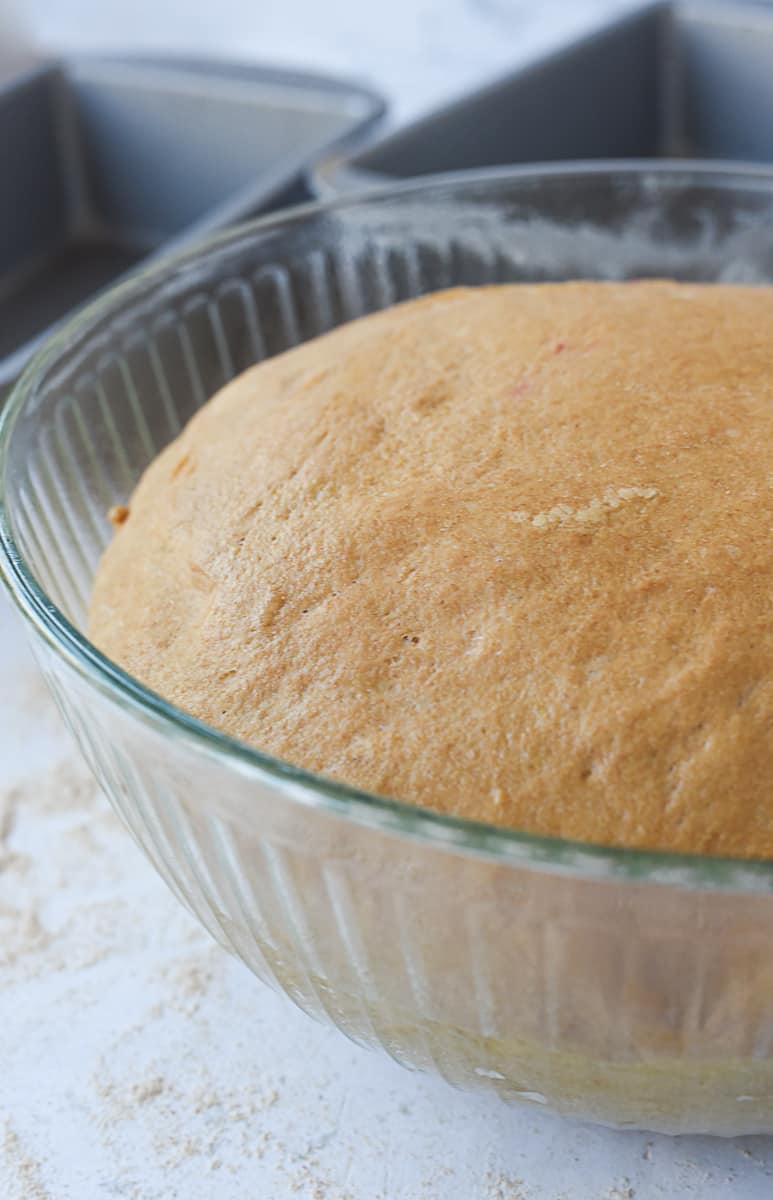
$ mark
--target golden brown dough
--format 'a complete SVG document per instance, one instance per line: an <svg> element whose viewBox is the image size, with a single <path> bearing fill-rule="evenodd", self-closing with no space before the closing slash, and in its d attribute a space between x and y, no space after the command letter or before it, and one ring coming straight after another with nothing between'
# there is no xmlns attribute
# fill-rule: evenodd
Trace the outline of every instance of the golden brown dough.
<svg viewBox="0 0 773 1200"><path fill-rule="evenodd" d="M222 390L146 471L99 569L89 627L96 644L135 676L182 708L265 751L356 785L466 817L589 841L750 856L773 856L773 289L657 283L514 285L440 293L361 320L252 369Z"/></svg>

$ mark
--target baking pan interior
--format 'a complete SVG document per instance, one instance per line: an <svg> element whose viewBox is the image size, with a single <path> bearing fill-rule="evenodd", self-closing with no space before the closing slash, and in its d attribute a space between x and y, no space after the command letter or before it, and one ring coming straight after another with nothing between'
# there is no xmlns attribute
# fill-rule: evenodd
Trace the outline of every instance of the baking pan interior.
<svg viewBox="0 0 773 1200"><path fill-rule="evenodd" d="M761 4L704 2L691 4L652 4L609 25L388 137L342 165L328 164L318 175L321 190L342 189L391 178L405 178L429 173L533 161L690 156L773 162L773 9Z"/></svg>
<svg viewBox="0 0 773 1200"><path fill-rule="evenodd" d="M0 344L0 378L11 373L8 356L23 357L24 348L60 317L150 254L187 237L257 212L290 183L312 156L372 117L378 105L373 97L327 80L258 68L153 60L81 60L36 70L0 93Z"/></svg>

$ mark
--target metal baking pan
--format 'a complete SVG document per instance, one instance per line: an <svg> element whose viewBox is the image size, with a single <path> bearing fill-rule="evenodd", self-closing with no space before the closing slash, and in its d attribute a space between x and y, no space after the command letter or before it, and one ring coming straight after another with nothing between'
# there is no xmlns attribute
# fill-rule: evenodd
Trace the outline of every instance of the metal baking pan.
<svg viewBox="0 0 773 1200"><path fill-rule="evenodd" d="M702 1L695 4L652 3L611 22L598 30L387 137L353 157L330 156L319 165L314 177L315 190L321 195L436 172L535 161L606 158L699 157L773 162L773 10L759 4Z"/></svg>
<svg viewBox="0 0 773 1200"><path fill-rule="evenodd" d="M82 58L32 68L0 87L0 392L17 374L37 341L64 315L151 256L178 247L198 235L269 209L290 195L302 197L305 168L321 153L351 144L381 116L384 103L368 89L315 75L242 64L162 58Z"/></svg>

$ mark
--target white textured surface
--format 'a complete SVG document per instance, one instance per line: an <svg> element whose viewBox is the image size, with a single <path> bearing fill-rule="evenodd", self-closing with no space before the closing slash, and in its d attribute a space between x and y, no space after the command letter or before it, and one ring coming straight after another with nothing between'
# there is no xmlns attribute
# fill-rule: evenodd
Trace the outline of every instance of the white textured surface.
<svg viewBox="0 0 773 1200"><path fill-rule="evenodd" d="M773 1195L773 1140L667 1139L580 1127L535 1110L512 1110L452 1091L438 1081L405 1072L308 1020L217 948L166 891L76 762L19 636L18 622L0 596L0 1200L293 1200L643 1200L647 1198L761 1200ZM411 114L552 43L561 29L585 27L606 10L626 7L622 0L533 3L520 0L398 0L376 7L358 0L286 0L281 4L228 0L188 6L183 22L177 0L23 0L28 26L54 44L78 47L139 45L240 53L370 76L396 103L398 115Z"/></svg>

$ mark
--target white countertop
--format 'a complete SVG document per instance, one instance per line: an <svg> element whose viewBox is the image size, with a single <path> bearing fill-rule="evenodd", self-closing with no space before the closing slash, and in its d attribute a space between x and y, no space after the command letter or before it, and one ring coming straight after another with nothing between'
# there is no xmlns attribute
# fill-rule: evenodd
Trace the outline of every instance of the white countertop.
<svg viewBox="0 0 773 1200"><path fill-rule="evenodd" d="M22 643L17 619L0 596L0 1200L449 1200L762 1200L773 1195L773 1139L672 1139L583 1127L531 1109L506 1109L494 1100L467 1096L350 1045L338 1032L314 1024L217 947L166 890L80 766ZM384 88L402 117L459 91L611 9L626 7L611 0L572 4L483 0L393 0L375 12L358 0L283 0L282 5L234 0L191 6L183 28L173 1L23 0L26 20L51 43L70 47L138 45L227 52L357 73Z"/></svg>

